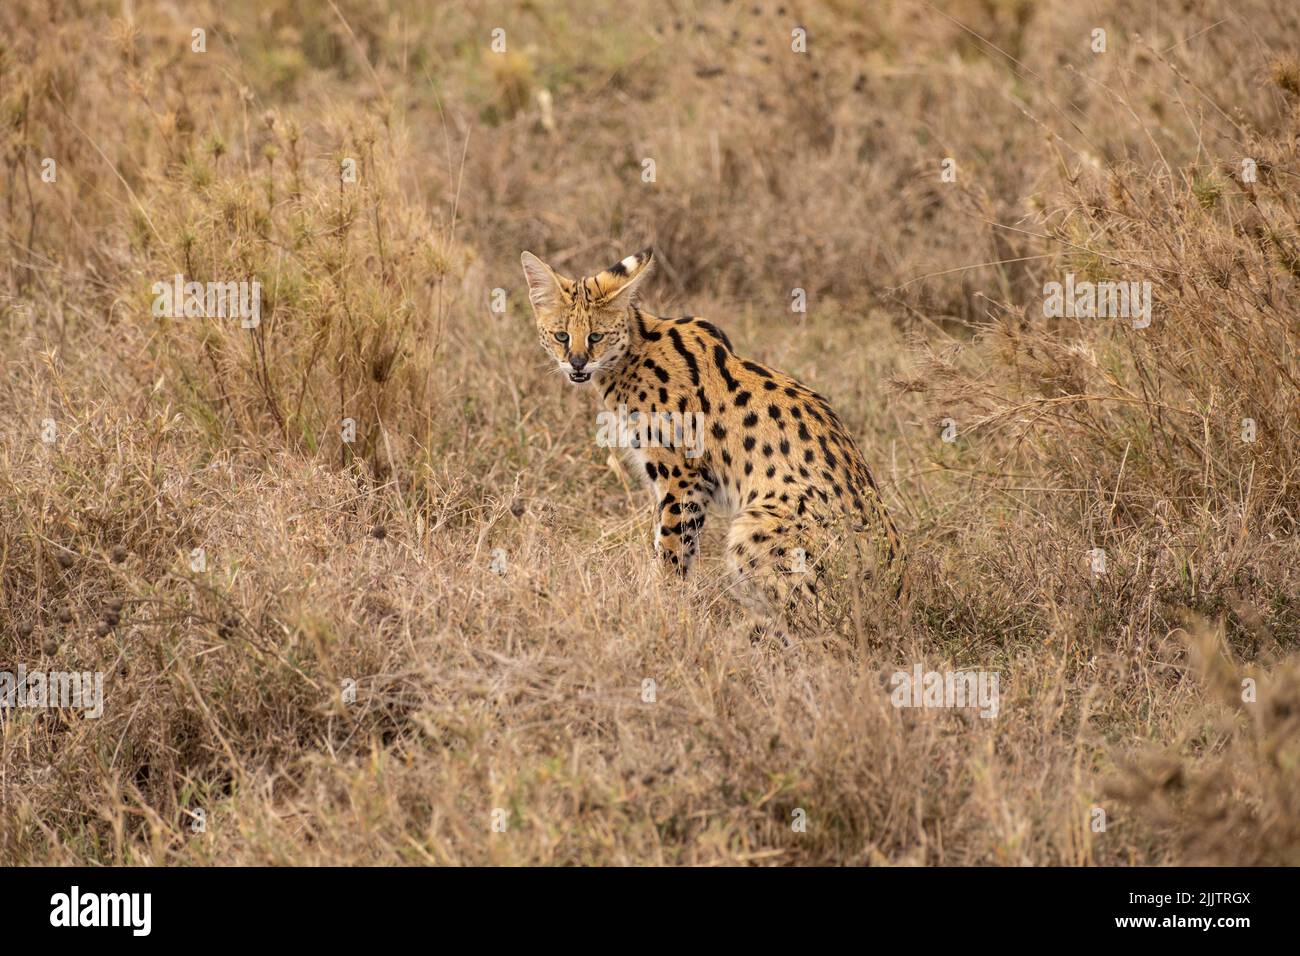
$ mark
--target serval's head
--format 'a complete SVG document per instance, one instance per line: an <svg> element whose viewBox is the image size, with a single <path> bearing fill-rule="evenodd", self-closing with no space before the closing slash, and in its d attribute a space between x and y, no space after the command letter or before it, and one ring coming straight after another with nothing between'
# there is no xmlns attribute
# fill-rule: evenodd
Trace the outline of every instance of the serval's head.
<svg viewBox="0 0 1300 956"><path fill-rule="evenodd" d="M558 274L533 254L525 251L521 258L542 346L554 357L571 382L579 384L589 381L593 374L616 368L625 356L630 342L635 288L648 272L652 259L651 249L646 249L621 261L592 277L571 279Z"/></svg>

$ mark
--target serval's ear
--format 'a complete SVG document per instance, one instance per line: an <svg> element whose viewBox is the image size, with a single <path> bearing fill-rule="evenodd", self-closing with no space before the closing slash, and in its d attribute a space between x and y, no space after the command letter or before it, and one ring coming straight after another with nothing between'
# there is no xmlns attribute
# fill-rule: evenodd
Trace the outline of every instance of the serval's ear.
<svg viewBox="0 0 1300 956"><path fill-rule="evenodd" d="M591 281L596 286L599 304L609 304L621 296L627 296L630 301L634 289L649 272L653 259L652 248L647 248L639 252L629 256L595 276Z"/></svg>
<svg viewBox="0 0 1300 956"><path fill-rule="evenodd" d="M535 311L541 309L554 307L563 301L571 298L573 287L572 281L556 273L546 264L531 252L524 251L521 256L521 261L529 289L529 297Z"/></svg>

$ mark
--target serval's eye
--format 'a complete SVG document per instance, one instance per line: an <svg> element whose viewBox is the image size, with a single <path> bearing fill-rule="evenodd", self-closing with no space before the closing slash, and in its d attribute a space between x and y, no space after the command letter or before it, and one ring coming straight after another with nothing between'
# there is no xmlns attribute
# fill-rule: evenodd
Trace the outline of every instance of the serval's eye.
<svg viewBox="0 0 1300 956"><path fill-rule="evenodd" d="M568 342L569 338L569 333L562 331L555 333L555 339L559 342L564 343Z"/></svg>
<svg viewBox="0 0 1300 956"><path fill-rule="evenodd" d="M600 341L604 337L604 333L589 333L588 340L589 344L593 344Z"/></svg>

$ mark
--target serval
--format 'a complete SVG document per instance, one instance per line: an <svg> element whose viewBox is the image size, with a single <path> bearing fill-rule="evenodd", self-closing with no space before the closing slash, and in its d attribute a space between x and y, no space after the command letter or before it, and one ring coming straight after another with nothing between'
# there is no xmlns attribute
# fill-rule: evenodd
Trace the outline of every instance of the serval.
<svg viewBox="0 0 1300 956"><path fill-rule="evenodd" d="M903 590L905 554L900 536L859 448L825 398L785 373L739 356L725 332L699 317L664 318L640 308L636 291L651 267L653 253L647 248L590 277L567 278L529 252L521 254L541 344L574 385L595 387L606 409L634 420L671 421L670 441L647 444L633 439L626 453L652 486L655 518L654 549L665 570L685 577L695 558L708 509L730 517L725 555L740 599L761 620L760 629L787 638L790 633L836 626L863 604L845 600L863 590L897 600ZM701 442L684 441L683 421L702 423Z"/></svg>

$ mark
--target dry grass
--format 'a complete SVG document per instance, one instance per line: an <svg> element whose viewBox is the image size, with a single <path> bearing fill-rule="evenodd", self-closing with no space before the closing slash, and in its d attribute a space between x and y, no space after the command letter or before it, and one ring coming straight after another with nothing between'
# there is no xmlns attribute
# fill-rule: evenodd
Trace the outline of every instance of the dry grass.
<svg viewBox="0 0 1300 956"><path fill-rule="evenodd" d="M0 863L830 863L1003 864L1300 863L1299 310L1300 11L1278 0L1135 11L1122 2L898 2L864 15L859 3L479 4L246 2L185 5L19 0L0 7L0 415L0 668L104 670L106 713L0 712ZM662 267L646 293L652 309L710 315L748 352L801 376L829 396L861 439L917 556L910 617L789 651L751 644L715 556L686 587L655 579L644 495L595 447L592 399L560 384L537 349L517 262L528 247L564 268L592 269L653 241ZM1042 318L1042 284L1065 274L1153 282L1154 324ZM915 665L999 671L1000 715L891 707L889 675ZM263 283L262 323L153 317L151 285L179 272L188 279ZM788 52L792 25L808 28L809 56ZM808 314L790 313L791 289L807 290ZM1106 549L1106 574L1088 572L1091 548ZM190 52L193 27L207 27L207 53ZM1107 28L1107 53L1088 49L1095 26ZM939 181L942 158L957 160L957 183Z"/></svg>

